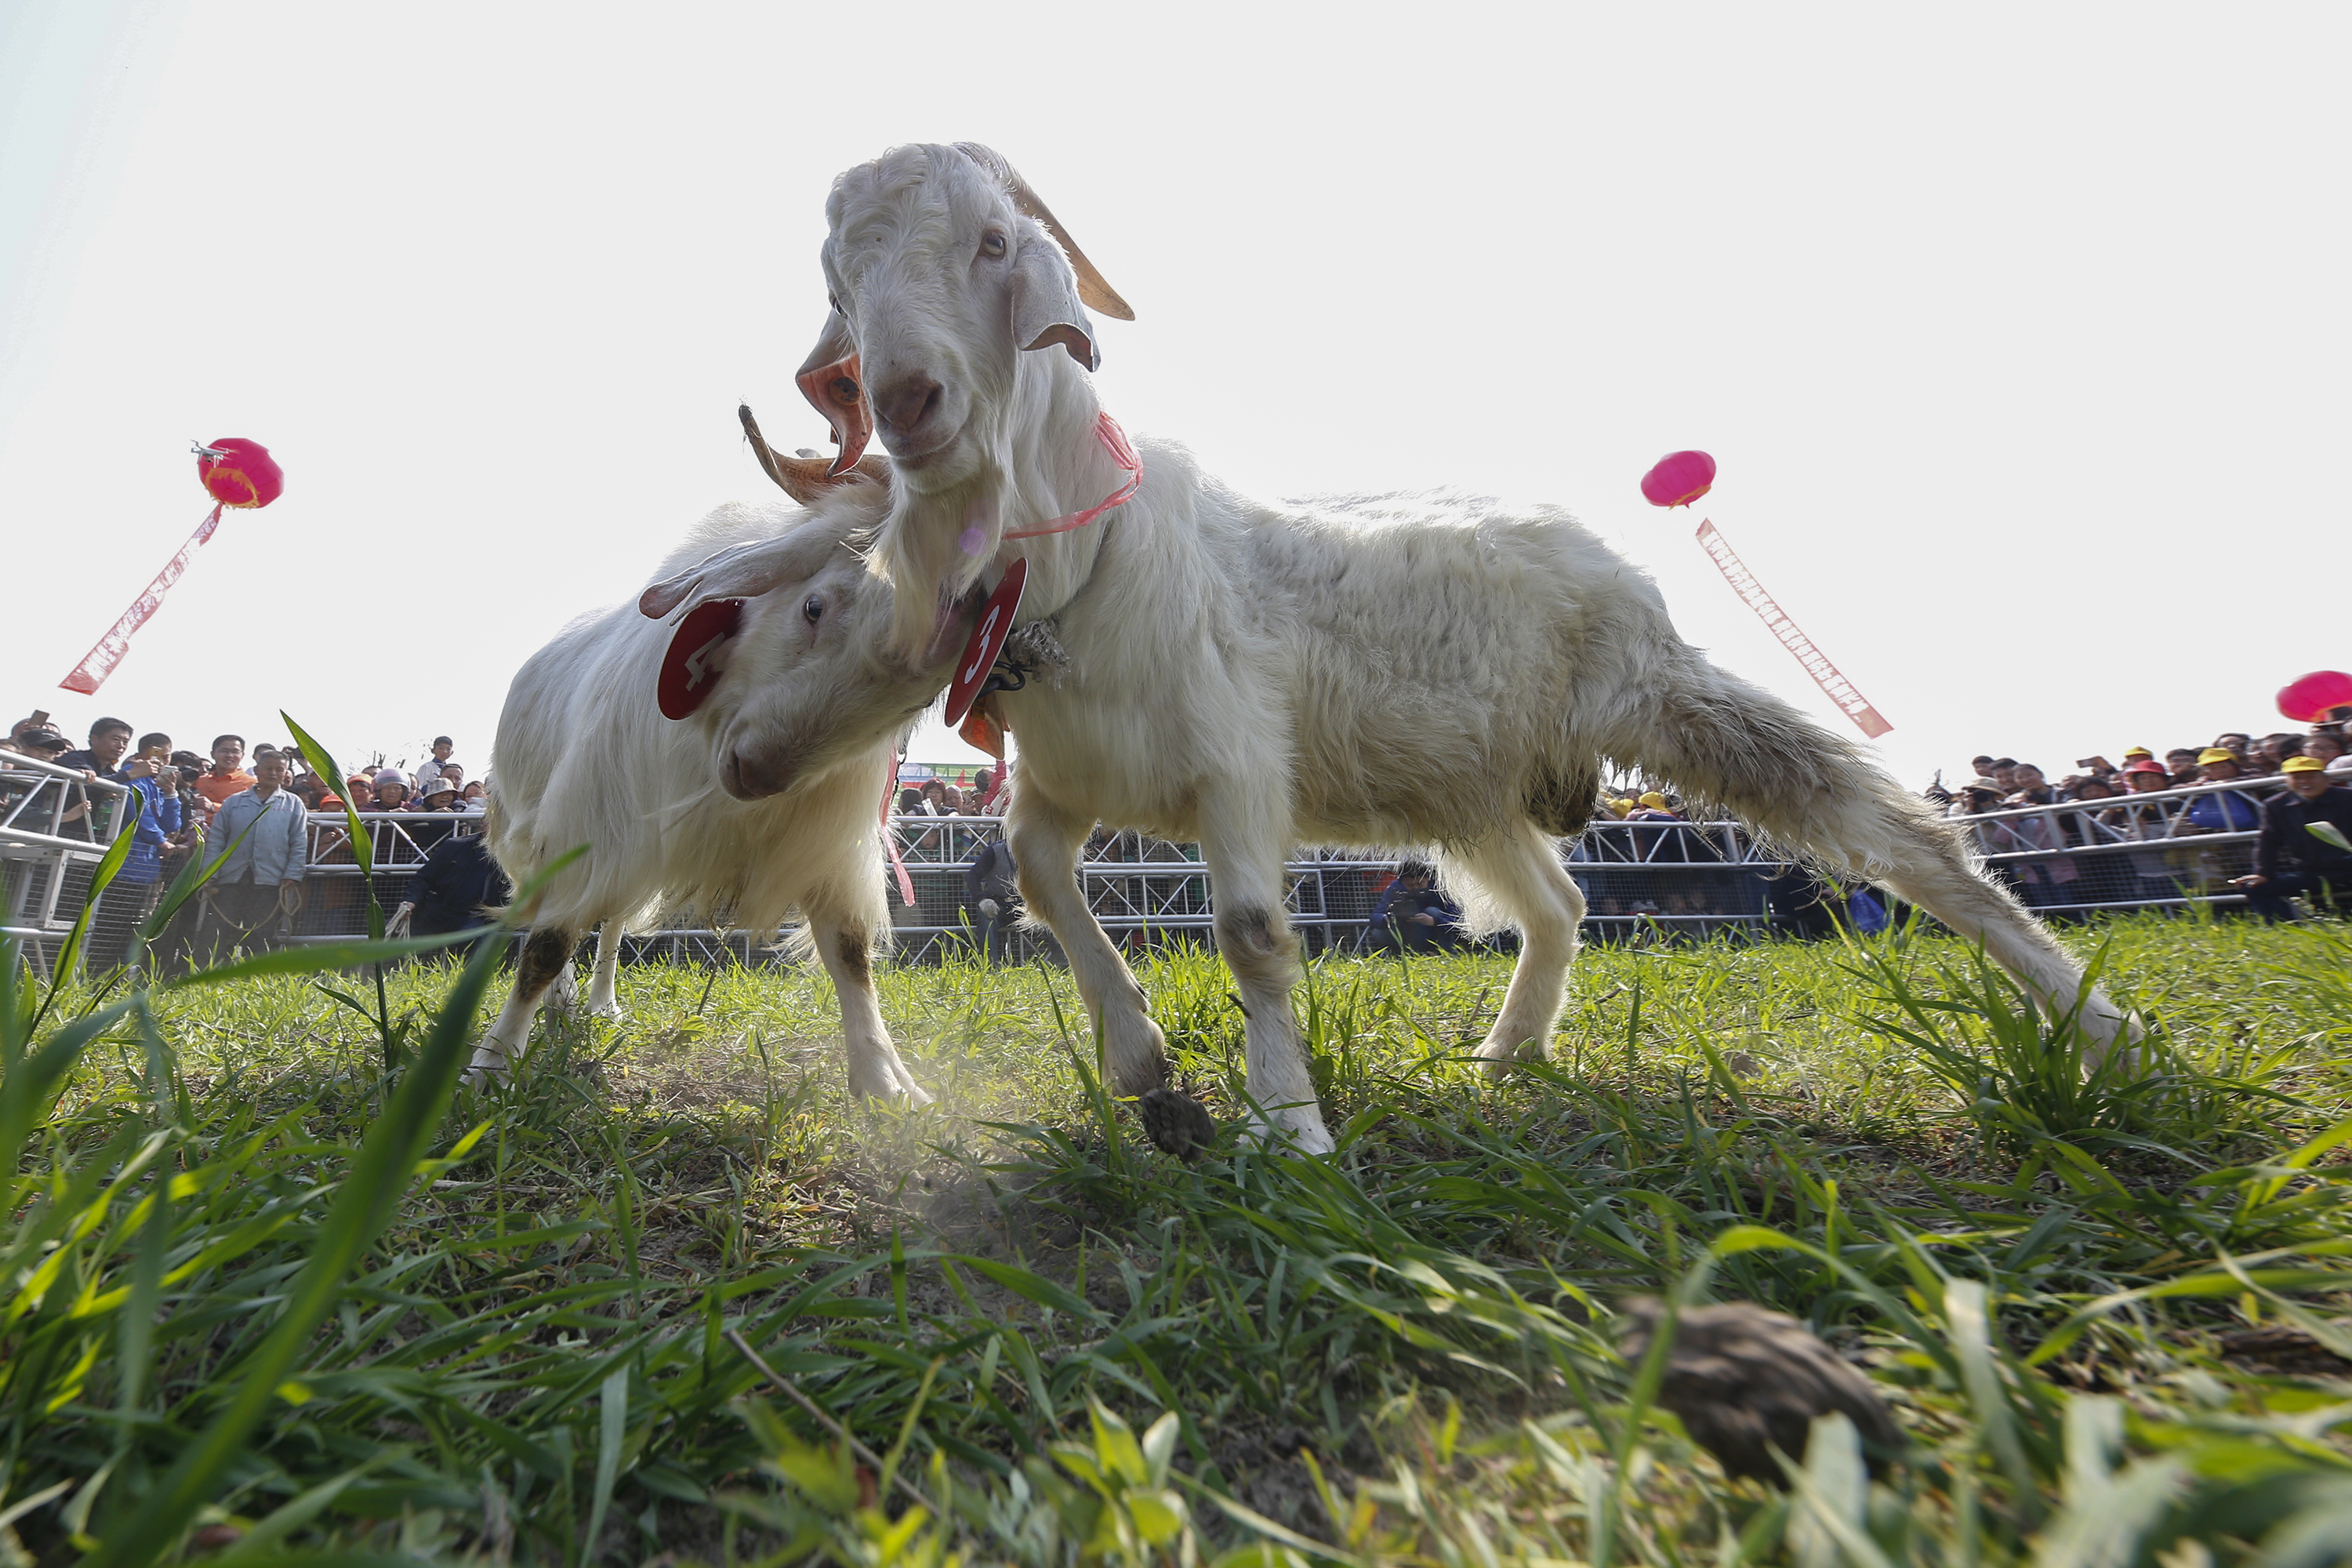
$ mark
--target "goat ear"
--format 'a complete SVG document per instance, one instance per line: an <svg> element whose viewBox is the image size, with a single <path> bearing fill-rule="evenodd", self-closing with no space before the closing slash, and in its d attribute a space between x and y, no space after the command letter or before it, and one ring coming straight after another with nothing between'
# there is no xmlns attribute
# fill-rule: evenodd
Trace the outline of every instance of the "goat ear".
<svg viewBox="0 0 2352 1568"><path fill-rule="evenodd" d="M1073 286L1070 270L1052 246L1033 238L1023 246L1011 279L1013 326L1016 345L1026 352L1057 344L1065 348L1076 362L1091 372L1098 368L1099 361L1089 321Z"/></svg>
<svg viewBox="0 0 2352 1568"><path fill-rule="evenodd" d="M842 544L839 525L815 519L773 539L757 541L716 552L696 565L650 585L640 595L640 613L650 618L661 618L690 599L750 598L813 576Z"/></svg>
<svg viewBox="0 0 2352 1568"><path fill-rule="evenodd" d="M813 406L827 419L840 450L828 469L829 476L840 476L856 464L873 433L874 422L863 383L858 353L845 320L837 311L830 313L815 346L796 374L796 383Z"/></svg>
<svg viewBox="0 0 2352 1568"><path fill-rule="evenodd" d="M1015 169L1001 154L980 143L960 142L953 144L956 150L1004 186L1016 209L1043 225L1066 253L1076 280L1077 294L1085 304L1116 320L1133 321L1133 310L1102 277L1066 229Z"/></svg>
<svg viewBox="0 0 2352 1568"><path fill-rule="evenodd" d="M864 455L849 470L836 475L825 458L778 454L768 446L748 405L739 405L739 418L763 471L795 501L810 506L837 488L861 478L879 483L887 490L894 478L887 458L878 453Z"/></svg>

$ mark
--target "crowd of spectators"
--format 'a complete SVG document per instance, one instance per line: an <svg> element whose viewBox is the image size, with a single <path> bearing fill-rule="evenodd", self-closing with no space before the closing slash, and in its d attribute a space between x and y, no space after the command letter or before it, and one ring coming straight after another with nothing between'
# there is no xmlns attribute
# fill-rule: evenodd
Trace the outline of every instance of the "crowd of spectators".
<svg viewBox="0 0 2352 1568"><path fill-rule="evenodd" d="M463 765L453 759L454 743L449 736L436 737L429 756L411 770L378 763L338 782L310 772L299 748L264 742L248 754L247 738L231 732L214 737L207 757L176 747L169 732L149 732L131 744L135 727L120 718L100 718L90 727L85 745L78 747L50 721L45 711L14 722L0 751L26 755L100 779L126 784L143 778L179 800L188 818L182 828L203 828L230 797L256 787L257 774L247 765L272 753L283 758L288 772L285 786L310 811L340 811L347 801L362 812L481 812L485 805L487 777L468 778ZM72 817L86 824L78 837L89 837L87 799Z"/></svg>
<svg viewBox="0 0 2352 1568"><path fill-rule="evenodd" d="M1001 812L1005 782L999 770L983 767L977 771L970 786L960 786L945 778L932 777L919 784L902 783L895 807L899 816L994 816Z"/></svg>
<svg viewBox="0 0 2352 1568"><path fill-rule="evenodd" d="M2332 910L2338 891L2352 892L2352 764L2340 709L2336 718L2302 731L2223 732L2204 747L2128 748L2119 767L2102 755L2076 759L2076 772L2053 782L2041 767L2006 756L1980 755L1971 760L1972 775L1954 790L1942 787L1941 776L1927 793L1954 817L1982 818L1973 828L1987 855L2003 858L1993 867L2030 904L2046 909L2094 902L2165 902L2231 889L2244 895L2250 911L2273 921L2294 917L2294 895ZM2251 857L2225 868L2216 854L2180 847L2207 836L2257 833ZM2112 865L2084 859L2073 852L2158 840L2167 850L2134 849ZM2032 814L2032 806L2117 801L2105 810ZM2227 786L2275 779L2286 787L2243 793ZM2092 889L2082 884L2093 875L2134 884Z"/></svg>
<svg viewBox="0 0 2352 1568"><path fill-rule="evenodd" d="M421 853L450 835L457 823L433 819L481 814L486 808L487 780L467 778L449 736L436 737L429 756L412 770L378 765L337 781L310 771L299 749L265 742L248 751L245 736L228 732L213 737L208 758L176 746L169 731L140 732L120 717L100 718L79 747L39 711L13 724L0 752L29 757L81 775L30 828L94 843L105 805L83 784L102 780L124 786L130 796L131 848L94 910L84 956L94 971L121 963L141 921L191 857L223 862L210 872L202 901L157 946L167 962L193 948L231 945L300 908L303 874L310 855L308 813L342 811L346 804L365 814L431 814L401 821L398 832ZM21 772L14 784L0 784L0 811L35 790L54 787L54 776Z"/></svg>
<svg viewBox="0 0 2352 1568"><path fill-rule="evenodd" d="M2303 731L2223 732L2204 747L2126 748L2119 763L2090 755L2056 779L2034 763L1989 753L1972 758L1967 778L1948 788L1941 773L1925 793L1952 817L1966 817L1996 871L2034 907L2060 910L2237 889L2254 914L2289 919L2297 896L2325 909L2352 887L2352 757L2343 711ZM400 814L373 833L376 864L404 859L415 883L397 921L421 934L478 923L482 908L505 897L478 837L442 819L484 811L488 780L468 775L446 735L413 770L378 764L337 781L310 771L298 749L218 734L204 757L117 718L100 719L78 745L38 712L14 724L0 749L121 786L134 800L131 850L95 912L87 957L96 969L120 961L159 892L194 856L222 862L207 883L201 913L215 929L174 928L164 948L242 940L301 909L305 860L352 858L352 847L331 835L309 841L307 812ZM1423 864L1409 861L1379 880L1365 935L1370 945L1408 952L1459 945L1461 915ZM1622 852L1633 863L1722 859L1675 795L1635 784L1603 791L1602 816L1635 826ZM992 825L956 853L970 857L960 910L933 918L969 924L983 952L999 960L1021 908L1010 858ZM1569 853L1597 916L1683 915L1703 920L1718 903L1713 885L1696 873L1667 879L1667 890L1614 884L1638 873L1599 863L1613 858L1580 846ZM998 817L1005 807L1006 769L982 768L965 786L941 776L904 784L894 805L901 818ZM105 805L78 782L66 786L41 830L94 842ZM2191 867L2174 840L2234 833L2237 859L2217 874L2210 852ZM907 823L899 835L912 860L949 836ZM1807 879L1797 903L1835 902L1854 891ZM2034 814L2031 807L2103 802L2114 809ZM2221 786L2265 778L2285 786L2240 793ZM0 780L0 810L30 786ZM2149 796L2168 796L2159 817L2133 805ZM2080 858L2091 848L2123 848L2123 858ZM387 833L414 851L387 857ZM2165 850L2137 847L2160 831ZM1778 924L1782 899L1769 900Z"/></svg>
<svg viewBox="0 0 2352 1568"><path fill-rule="evenodd" d="M2175 746L2160 755L2144 745L2126 749L2120 767L2101 754L2075 760L2076 771L2053 781L2040 766L2008 756L1979 755L1971 760L1971 776L1954 789L1946 787L1940 772L1927 794L1952 809L1952 815L1969 815L2063 802L2091 801L2284 775L2294 758L2308 758L2340 783L2352 776L2343 721L2329 721L2303 731L2277 731L2256 739L2248 732L2224 731L2205 746Z"/></svg>

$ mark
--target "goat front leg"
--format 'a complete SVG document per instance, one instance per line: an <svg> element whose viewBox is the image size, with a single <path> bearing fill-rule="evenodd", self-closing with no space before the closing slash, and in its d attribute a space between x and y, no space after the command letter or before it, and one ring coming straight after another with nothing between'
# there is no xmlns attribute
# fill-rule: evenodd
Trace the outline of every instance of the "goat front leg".
<svg viewBox="0 0 2352 1568"><path fill-rule="evenodd" d="M1165 1085L1167 1075L1164 1035L1147 1015L1144 992L1086 902L1078 877L1077 851L1093 826L1058 809L1032 786L1015 793L1007 823L1007 842L1014 859L1024 900L1032 915L1044 921L1062 946L1096 1032L1103 1072L1114 1094L1136 1097Z"/></svg>
<svg viewBox="0 0 2352 1568"><path fill-rule="evenodd" d="M898 1055L880 1013L872 980L873 931L865 921L839 909L816 908L806 910L811 936L820 960L834 983L842 1017L850 1092L857 1098L882 1100L910 1107L932 1103L933 1097L915 1083Z"/></svg>
<svg viewBox="0 0 2352 1568"><path fill-rule="evenodd" d="M488 1079L505 1079L513 1061L527 1049L532 1023L543 996L559 979L568 977L570 957L579 933L558 927L541 927L532 930L523 942L516 964L514 984L500 1013L475 1051L464 1080L478 1087Z"/></svg>
<svg viewBox="0 0 2352 1568"><path fill-rule="evenodd" d="M602 923L594 968L585 1001L588 1015L618 1021L625 1016L616 998L616 975L625 931L618 919L608 919Z"/></svg>
<svg viewBox="0 0 2352 1568"><path fill-rule="evenodd" d="M1254 1124L1261 1138L1308 1155L1331 1152L1336 1146L1322 1116L1293 1011L1292 994L1299 976L1297 944L1284 907L1282 858L1290 825L1284 798L1238 786L1214 794L1202 807L1200 842L1211 876L1218 950L1234 974L1245 1016L1245 1055L1248 1093L1255 1105Z"/></svg>

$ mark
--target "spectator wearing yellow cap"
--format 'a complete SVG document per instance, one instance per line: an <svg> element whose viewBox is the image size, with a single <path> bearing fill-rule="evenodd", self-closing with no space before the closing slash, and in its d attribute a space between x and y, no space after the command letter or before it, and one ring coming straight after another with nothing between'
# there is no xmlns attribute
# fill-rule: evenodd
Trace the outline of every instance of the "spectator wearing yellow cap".
<svg viewBox="0 0 2352 1568"><path fill-rule="evenodd" d="M2175 830L2177 834L2244 832L2259 827L2261 810L2249 797L2233 791L2215 790L2201 794L2189 805ZM2236 753L2218 744L2199 753L2200 782L2208 784L2228 784L2240 779L2242 771Z"/></svg>
<svg viewBox="0 0 2352 1568"><path fill-rule="evenodd" d="M2281 767L2288 789L2263 805L2253 874L2235 879L2233 885L2246 890L2249 910L2272 921L2296 918L2290 899L2299 894L2326 908L2338 908L2352 899L2352 789L2335 783L2325 765L2315 758L2299 755L2286 758Z"/></svg>

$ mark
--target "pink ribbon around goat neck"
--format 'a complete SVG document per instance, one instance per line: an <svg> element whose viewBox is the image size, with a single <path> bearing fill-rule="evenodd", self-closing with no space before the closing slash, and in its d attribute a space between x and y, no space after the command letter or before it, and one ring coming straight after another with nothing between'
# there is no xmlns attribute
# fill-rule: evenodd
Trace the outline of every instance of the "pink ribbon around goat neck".
<svg viewBox="0 0 2352 1568"><path fill-rule="evenodd" d="M1098 440L1129 478L1117 491L1093 507L1078 512L1059 517L1032 529L1006 531L1002 537L1008 540L1043 536L1067 531L1093 521L1103 513L1132 499L1140 486L1141 462L1118 423L1106 411L1099 413L1095 432Z"/></svg>

